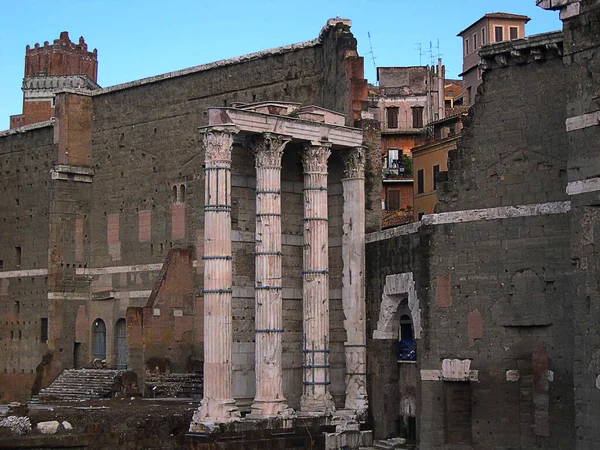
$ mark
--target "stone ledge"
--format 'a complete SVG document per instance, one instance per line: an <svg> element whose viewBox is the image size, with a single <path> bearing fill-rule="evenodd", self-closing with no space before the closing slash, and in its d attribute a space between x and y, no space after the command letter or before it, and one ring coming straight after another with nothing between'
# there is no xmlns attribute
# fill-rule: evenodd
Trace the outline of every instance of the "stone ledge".
<svg viewBox="0 0 600 450"><path fill-rule="evenodd" d="M91 183L93 178L94 173L93 169L85 167L80 166L64 165L58 165L50 170L52 180L72 181L76 182Z"/></svg>
<svg viewBox="0 0 600 450"><path fill-rule="evenodd" d="M483 45L478 52L480 58L479 65L480 69L484 71L507 67L510 65L521 65L552 58L562 57L563 53L563 43L564 37L562 31L554 31L530 36L518 39Z"/></svg>

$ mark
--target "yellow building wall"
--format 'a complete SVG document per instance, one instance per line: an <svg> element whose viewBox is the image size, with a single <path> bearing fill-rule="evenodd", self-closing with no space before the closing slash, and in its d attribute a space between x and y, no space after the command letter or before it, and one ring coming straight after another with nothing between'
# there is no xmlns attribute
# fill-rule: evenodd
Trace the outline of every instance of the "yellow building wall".
<svg viewBox="0 0 600 450"><path fill-rule="evenodd" d="M414 218L418 221L419 213L428 214L433 213L435 204L438 202L437 192L433 190L433 168L436 164L440 166L440 172L447 171L447 167L448 151L456 149L457 137L437 143L430 144L424 148L418 149L413 149L414 191ZM424 194L418 194L418 170L424 170Z"/></svg>

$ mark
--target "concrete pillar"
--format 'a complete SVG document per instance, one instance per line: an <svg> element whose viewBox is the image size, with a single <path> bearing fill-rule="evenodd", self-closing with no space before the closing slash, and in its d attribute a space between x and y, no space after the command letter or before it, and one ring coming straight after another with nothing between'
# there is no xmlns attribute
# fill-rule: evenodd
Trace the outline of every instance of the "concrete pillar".
<svg viewBox="0 0 600 450"><path fill-rule="evenodd" d="M205 165L204 173L205 181L204 232L204 344L204 395L199 410L195 412L189 431L200 431L202 422L228 422L238 419L240 415L232 395L232 268L231 235L231 155L234 134L238 131L234 126L223 125L209 128L204 132Z"/></svg>
<svg viewBox="0 0 600 450"><path fill-rule="evenodd" d="M343 262L342 293L342 300L345 317L344 325L347 335L345 346L346 368L346 393L345 408L356 411L359 416L366 418L368 405L366 379L366 316L364 275L365 271L365 218L364 151L360 147L349 150L344 156L345 171L342 181L344 202L343 216L342 257Z"/></svg>
<svg viewBox="0 0 600 450"><path fill-rule="evenodd" d="M282 266L281 243L281 160L285 146L292 138L270 133L265 133L253 143L252 147L255 155L256 177L256 231L255 274L255 307L256 341L255 352L256 395L252 406L250 418L259 418L272 417L291 412L287 406L283 391L282 342L283 325L282 308Z"/></svg>
<svg viewBox="0 0 600 450"><path fill-rule="evenodd" d="M304 353L303 394L301 400L301 413L325 415L331 413L335 408L329 390L330 379L329 374L329 362L330 358L329 341L328 224L327 191L327 161L330 154L330 144L318 142L306 146L302 154L304 170L304 236L303 269L303 309Z"/></svg>

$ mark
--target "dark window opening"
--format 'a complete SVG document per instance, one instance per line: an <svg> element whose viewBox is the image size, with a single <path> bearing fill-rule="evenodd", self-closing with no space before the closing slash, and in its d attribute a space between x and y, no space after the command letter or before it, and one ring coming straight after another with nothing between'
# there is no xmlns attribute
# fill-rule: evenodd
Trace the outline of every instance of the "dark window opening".
<svg viewBox="0 0 600 450"><path fill-rule="evenodd" d="M178 196L178 200L179 202L183 202L185 201L186 189L184 184L180 185Z"/></svg>
<svg viewBox="0 0 600 450"><path fill-rule="evenodd" d="M468 55L470 53L469 44L469 40L467 37L465 40L465 55Z"/></svg>
<svg viewBox="0 0 600 450"><path fill-rule="evenodd" d="M474 34L473 37L473 46L474 50L478 48L477 41L477 34Z"/></svg>
<svg viewBox="0 0 600 450"><path fill-rule="evenodd" d="M471 86L467 87L467 95L468 103L469 105L473 104L472 92L472 88L470 87Z"/></svg>
<svg viewBox="0 0 600 450"><path fill-rule="evenodd" d="M48 341L48 319L46 318L41 318L40 323L40 339L43 343Z"/></svg>
<svg viewBox="0 0 600 450"><path fill-rule="evenodd" d="M21 247L15 247L15 252L16 266L19 267L21 266L22 260L22 251Z"/></svg>
<svg viewBox="0 0 600 450"><path fill-rule="evenodd" d="M418 220L421 221L424 215L424 212L419 212L418 215Z"/></svg>
<svg viewBox="0 0 600 450"><path fill-rule="evenodd" d="M433 168L433 189L434 191L437 190L437 177L440 171L440 166L438 165L434 165Z"/></svg>
<svg viewBox="0 0 600 450"><path fill-rule="evenodd" d="M388 107L390 108L386 108L387 118L387 127L390 128L398 128L398 108L396 107Z"/></svg>
<svg viewBox="0 0 600 450"><path fill-rule="evenodd" d="M495 29L495 42L499 42L503 41L503 27L499 26L496 26Z"/></svg>
<svg viewBox="0 0 600 450"><path fill-rule="evenodd" d="M15 301L14 303L15 313L18 314L20 313L20 303L19 301Z"/></svg>
<svg viewBox="0 0 600 450"><path fill-rule="evenodd" d="M482 45L486 44L486 32L485 28L481 30L481 43Z"/></svg>
<svg viewBox="0 0 600 450"><path fill-rule="evenodd" d="M172 189L172 200L173 202L177 202L178 198L178 191L177 186L173 186Z"/></svg>
<svg viewBox="0 0 600 450"><path fill-rule="evenodd" d="M420 106L415 106L417 107L413 107L413 128L422 128L423 126L423 112L424 108Z"/></svg>
<svg viewBox="0 0 600 450"><path fill-rule="evenodd" d="M0 260L0 269L3 269L4 265L3 260Z"/></svg>
<svg viewBox="0 0 600 450"><path fill-rule="evenodd" d="M510 35L510 39L517 39L518 37L518 27L510 27L509 29Z"/></svg>
<svg viewBox="0 0 600 450"><path fill-rule="evenodd" d="M417 172L417 194L423 194L424 192L424 170L420 168Z"/></svg>
<svg viewBox="0 0 600 450"><path fill-rule="evenodd" d="M407 361L416 361L416 345L414 337L413 324L409 315L405 314L400 317L400 328L398 360Z"/></svg>

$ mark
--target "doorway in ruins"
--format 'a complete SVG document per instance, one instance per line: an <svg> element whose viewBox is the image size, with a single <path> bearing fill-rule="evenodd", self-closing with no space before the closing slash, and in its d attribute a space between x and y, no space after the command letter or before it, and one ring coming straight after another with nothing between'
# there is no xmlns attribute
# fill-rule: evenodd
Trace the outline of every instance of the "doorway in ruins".
<svg viewBox="0 0 600 450"><path fill-rule="evenodd" d="M106 326L104 320L97 318L93 323L93 353L94 359L102 360L106 360Z"/></svg>
<svg viewBox="0 0 600 450"><path fill-rule="evenodd" d="M127 370L127 357L126 334L126 319L120 319L116 322L115 329L115 339L116 359L117 369L122 370Z"/></svg>

